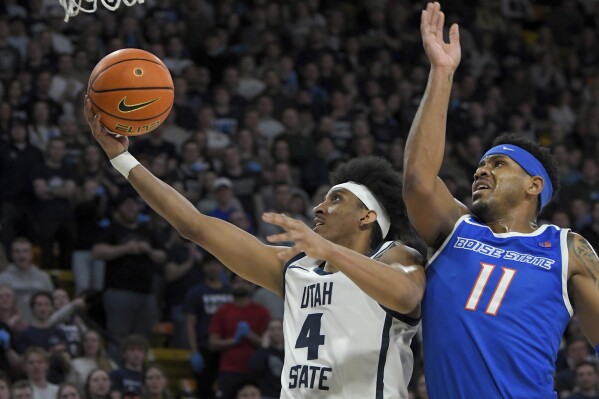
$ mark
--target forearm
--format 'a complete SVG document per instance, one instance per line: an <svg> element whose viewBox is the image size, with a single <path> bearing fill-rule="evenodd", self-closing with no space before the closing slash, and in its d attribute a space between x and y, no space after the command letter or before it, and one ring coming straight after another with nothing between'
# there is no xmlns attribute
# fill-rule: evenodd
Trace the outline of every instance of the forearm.
<svg viewBox="0 0 599 399"><path fill-rule="evenodd" d="M117 245L101 244L97 244L93 246L92 252L94 257L99 260L108 261L119 258L128 254L129 250L127 244Z"/></svg>
<svg viewBox="0 0 599 399"><path fill-rule="evenodd" d="M76 304L72 302L67 304L60 309L56 311L49 317L48 322L50 326L54 326L60 323L65 320L69 317L75 312L76 308Z"/></svg>
<svg viewBox="0 0 599 399"><path fill-rule="evenodd" d="M209 341L209 346L210 350L215 351L220 351L225 350L234 346L238 344L237 343L233 338L221 339L223 338L213 338L211 337Z"/></svg>
<svg viewBox="0 0 599 399"><path fill-rule="evenodd" d="M168 263L165 267L165 277L167 282L172 282L177 280L184 276L193 266L193 261L189 260L179 265L175 263Z"/></svg>
<svg viewBox="0 0 599 399"><path fill-rule="evenodd" d="M50 189L50 193L53 198L57 198L68 199L72 197L73 193L74 192L73 187L67 186L66 186L58 188Z"/></svg>
<svg viewBox="0 0 599 399"><path fill-rule="evenodd" d="M347 248L334 244L331 248L330 254L326 259L347 276L364 292L380 304L390 309L403 314L410 313L416 309L422 298L424 290L424 279L420 265L414 264L399 264L389 265L360 254Z"/></svg>
<svg viewBox="0 0 599 399"><path fill-rule="evenodd" d="M432 186L435 182L443 161L447 114L453 79L453 71L449 68L439 68L432 67L429 76L427 87L411 127L405 148L404 169L404 185L412 184L416 186L427 185Z"/></svg>

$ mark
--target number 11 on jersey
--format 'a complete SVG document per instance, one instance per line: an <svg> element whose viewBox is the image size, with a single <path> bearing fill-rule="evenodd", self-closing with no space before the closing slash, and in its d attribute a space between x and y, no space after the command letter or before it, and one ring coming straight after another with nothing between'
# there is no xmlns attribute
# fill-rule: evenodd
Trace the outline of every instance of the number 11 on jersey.
<svg viewBox="0 0 599 399"><path fill-rule="evenodd" d="M516 274L516 270L511 268L501 267L503 273L487 307L485 313L494 316L496 315L498 311L515 274ZM492 274L496 266L481 262L481 270L478 276L465 306L465 310L476 311L479 301Z"/></svg>

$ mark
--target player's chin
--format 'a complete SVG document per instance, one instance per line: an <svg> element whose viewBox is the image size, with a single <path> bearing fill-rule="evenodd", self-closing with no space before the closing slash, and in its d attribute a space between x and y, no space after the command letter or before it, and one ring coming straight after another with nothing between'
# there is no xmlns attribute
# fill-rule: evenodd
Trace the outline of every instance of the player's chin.
<svg viewBox="0 0 599 399"><path fill-rule="evenodd" d="M322 228L325 226L318 224L320 225L315 225L312 230L319 235L325 238L326 238L324 232L325 234L325 230Z"/></svg>
<svg viewBox="0 0 599 399"><path fill-rule="evenodd" d="M481 220L487 220L489 217L489 209L488 202L481 198L477 199L473 199L472 205L471 205L470 209L471 213Z"/></svg>

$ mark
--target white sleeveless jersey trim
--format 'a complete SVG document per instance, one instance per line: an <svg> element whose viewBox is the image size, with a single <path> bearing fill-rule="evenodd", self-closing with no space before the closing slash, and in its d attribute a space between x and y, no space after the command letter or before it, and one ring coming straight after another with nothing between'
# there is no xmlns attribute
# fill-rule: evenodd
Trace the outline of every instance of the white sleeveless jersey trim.
<svg viewBox="0 0 599 399"><path fill-rule="evenodd" d="M320 266L322 262L302 256L289 262L285 271L285 315L284 319L285 353L281 398L340 399L407 399L407 387L413 368L413 357L409 343L419 327L419 321L412 325L391 316L392 312L387 313L382 306L366 294L342 272L330 273L324 272ZM375 259L397 244L393 242L386 242L369 256Z"/></svg>
<svg viewBox="0 0 599 399"><path fill-rule="evenodd" d="M562 295L566 309L568 310L570 316L572 317L574 313L569 297L567 287L569 268L569 255L567 241L567 237L570 230L568 229L561 229L560 234L560 242L562 258L562 273L561 277L562 287Z"/></svg>

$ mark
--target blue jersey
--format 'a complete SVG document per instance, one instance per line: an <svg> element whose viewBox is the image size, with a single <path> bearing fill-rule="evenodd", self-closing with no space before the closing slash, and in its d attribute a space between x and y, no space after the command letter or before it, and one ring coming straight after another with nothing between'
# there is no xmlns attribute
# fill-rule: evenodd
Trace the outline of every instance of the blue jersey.
<svg viewBox="0 0 599 399"><path fill-rule="evenodd" d="M553 389L553 377L556 357L562 335L572 314L572 308L567 295L568 253L566 241L568 230L545 224L531 234L513 233L497 234L469 214L459 219L452 232L429 262L426 269L427 285L422 307L423 338L426 383L431 399L489 399L500 398L545 399L558 397Z"/></svg>

